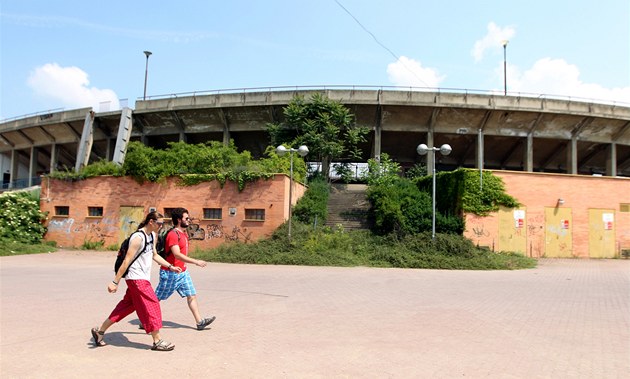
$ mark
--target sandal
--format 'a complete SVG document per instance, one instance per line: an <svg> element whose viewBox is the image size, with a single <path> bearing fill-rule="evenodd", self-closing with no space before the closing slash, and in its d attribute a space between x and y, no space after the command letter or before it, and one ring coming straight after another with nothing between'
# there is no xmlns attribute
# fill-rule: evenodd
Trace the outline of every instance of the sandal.
<svg viewBox="0 0 630 379"><path fill-rule="evenodd" d="M96 327L91 329L91 333L94 340L94 343L95 347L100 347L108 345L103 341L104 336L104 332L99 331L99 328Z"/></svg>
<svg viewBox="0 0 630 379"><path fill-rule="evenodd" d="M153 344L151 350L160 351L171 351L174 349L175 345L171 344L171 343L164 340L159 340L158 342Z"/></svg>

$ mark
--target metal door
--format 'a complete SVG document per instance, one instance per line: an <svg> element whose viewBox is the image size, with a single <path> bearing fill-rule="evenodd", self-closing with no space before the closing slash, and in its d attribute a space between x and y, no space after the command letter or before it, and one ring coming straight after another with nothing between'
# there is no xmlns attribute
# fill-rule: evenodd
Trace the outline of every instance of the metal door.
<svg viewBox="0 0 630 379"><path fill-rule="evenodd" d="M589 209L589 257L594 258L611 258L615 257L615 222L614 217L615 211L610 209Z"/></svg>
<svg viewBox="0 0 630 379"><path fill-rule="evenodd" d="M572 232L573 224L571 214L571 208L547 207L545 210L545 251L543 256L548 257L573 257L572 242Z"/></svg>
<svg viewBox="0 0 630 379"><path fill-rule="evenodd" d="M127 206L120 206L119 226L118 243L119 244L133 232L138 228L139 224L143 221L145 216L143 207Z"/></svg>
<svg viewBox="0 0 630 379"><path fill-rule="evenodd" d="M525 217L526 213L525 208L512 209L512 208L501 207L498 212L499 222L499 239L498 247L500 251L504 251L517 252L522 254L526 254L526 234L527 226Z"/></svg>

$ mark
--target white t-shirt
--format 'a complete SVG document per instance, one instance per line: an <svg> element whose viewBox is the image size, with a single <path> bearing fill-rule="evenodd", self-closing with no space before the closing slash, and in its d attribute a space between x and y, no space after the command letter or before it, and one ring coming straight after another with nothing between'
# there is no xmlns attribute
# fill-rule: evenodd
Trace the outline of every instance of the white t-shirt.
<svg viewBox="0 0 630 379"><path fill-rule="evenodd" d="M154 247L153 242L155 239L155 234L146 235L144 231L140 230L132 235L130 242L130 246L133 241L139 239L140 241L140 245L139 250L135 252L134 258L137 254L141 254L129 268L128 274L125 279L136 280L150 280L153 257L153 249Z"/></svg>

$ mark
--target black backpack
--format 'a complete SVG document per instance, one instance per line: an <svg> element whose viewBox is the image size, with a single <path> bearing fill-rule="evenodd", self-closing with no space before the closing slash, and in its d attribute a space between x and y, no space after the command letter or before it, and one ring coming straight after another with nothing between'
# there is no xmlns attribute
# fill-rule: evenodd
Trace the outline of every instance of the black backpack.
<svg viewBox="0 0 630 379"><path fill-rule="evenodd" d="M114 272L117 273L125 258L128 251L129 245L130 240L133 235L139 231L136 231L127 238L122 242L118 252L114 266ZM129 270L129 268L139 257L146 249L148 242L145 233L140 231L144 238L145 243L142 249L138 255L134 258L127 268L126 272L122 276L122 278L125 278Z"/></svg>
<svg viewBox="0 0 630 379"><path fill-rule="evenodd" d="M175 229L175 227L172 227L164 231L160 231L158 235L158 239L156 244L156 248L157 252L161 257L165 259L171 254L170 250L167 252L165 248L166 246L166 237L171 231ZM178 238L178 243L180 239L179 232L174 232L177 234Z"/></svg>

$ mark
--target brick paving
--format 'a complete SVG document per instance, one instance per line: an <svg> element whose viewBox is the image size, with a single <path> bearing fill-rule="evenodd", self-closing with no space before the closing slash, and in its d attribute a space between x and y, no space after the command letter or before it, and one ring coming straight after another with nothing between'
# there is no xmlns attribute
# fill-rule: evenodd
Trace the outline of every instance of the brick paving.
<svg viewBox="0 0 630 379"><path fill-rule="evenodd" d="M113 326L105 337L110 346L93 348L88 329L101 323L122 295L107 293L106 286L111 277L114 252L62 251L50 254L0 258L0 374L1 378L88 377L137 377L160 376L234 378L630 378L630 260L540 260L537 269L513 271L461 271L243 265L210 263L206 268L191 267L191 273L198 289L201 312L218 316L210 329L202 332L193 329L193 320L184 300L174 296L162 304L165 323L162 336L177 345L175 351L167 353L149 351L151 339L139 330L134 315Z"/></svg>

